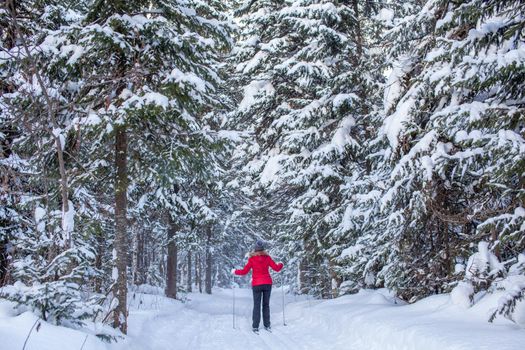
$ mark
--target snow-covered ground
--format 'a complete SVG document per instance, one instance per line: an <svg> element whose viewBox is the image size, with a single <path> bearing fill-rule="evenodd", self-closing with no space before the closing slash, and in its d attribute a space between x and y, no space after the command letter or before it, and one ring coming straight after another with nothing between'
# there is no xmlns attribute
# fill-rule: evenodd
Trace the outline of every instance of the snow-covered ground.
<svg viewBox="0 0 525 350"><path fill-rule="evenodd" d="M232 306L232 289L215 289L213 295L193 293L188 295L186 302L174 301L158 295L131 293L130 304L129 336L118 343L107 344L86 333L42 323L38 331L34 330L26 345L26 349L94 349L119 350L150 349L154 350L201 349L270 349L274 350L285 349L406 350L453 350L473 349L522 350L525 343L525 330L504 319L497 319L493 324L486 322L489 311L497 303L498 295L487 295L469 309L454 304L448 295L432 296L409 306L398 303L385 290L366 291L332 300L324 301L286 296L286 326L283 325L282 304L282 293L280 288L273 288L271 304L273 333L262 331L259 336L251 333L251 289L236 289L236 327L233 329ZM29 311L15 317L7 301L0 301L0 349L22 349L28 333L36 319Z"/></svg>

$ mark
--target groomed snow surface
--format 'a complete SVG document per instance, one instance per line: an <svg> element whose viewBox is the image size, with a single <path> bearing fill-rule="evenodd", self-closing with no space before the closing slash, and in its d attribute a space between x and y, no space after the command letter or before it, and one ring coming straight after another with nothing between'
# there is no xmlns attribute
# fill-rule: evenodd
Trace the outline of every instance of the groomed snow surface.
<svg viewBox="0 0 525 350"><path fill-rule="evenodd" d="M140 349L192 349L225 349L230 350L243 349L306 349L383 350L395 349L434 350L492 349L505 350L524 350L525 330L504 319L497 319L493 324L486 322L491 308L497 305L499 295L485 295L470 309L453 304L449 295L432 296L411 305L398 302L385 290L364 290L357 294L345 296L332 300L315 300L310 298L286 295L286 326L283 325L282 304L282 289L277 286L272 292L271 307L273 333L262 330L258 336L251 332L251 310L252 298L250 289L235 289L236 303L236 329L232 326L232 289L215 289L212 295L189 293L185 302L171 300L159 295L140 293L130 293L129 336L117 343L105 343L86 333L41 322L39 330L34 329L26 344L26 349L52 350L61 349L105 349L109 350ZM37 318L29 311L16 316L8 302L0 299L0 349L22 349L28 333Z"/></svg>

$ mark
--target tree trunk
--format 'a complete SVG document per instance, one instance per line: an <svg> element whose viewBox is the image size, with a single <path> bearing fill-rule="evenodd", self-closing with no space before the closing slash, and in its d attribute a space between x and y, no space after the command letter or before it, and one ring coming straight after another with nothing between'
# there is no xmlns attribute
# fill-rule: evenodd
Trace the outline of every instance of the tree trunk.
<svg viewBox="0 0 525 350"><path fill-rule="evenodd" d="M192 292L192 254L191 249L189 252L188 250L187 265L187 290L188 292Z"/></svg>
<svg viewBox="0 0 525 350"><path fill-rule="evenodd" d="M135 279L134 284L139 285L145 283L145 262L144 239L144 234L143 230L137 231L137 243L136 256L137 262Z"/></svg>
<svg viewBox="0 0 525 350"><path fill-rule="evenodd" d="M185 284L185 280L184 280L186 272L184 264L184 261L178 261L177 266L177 271L178 283L180 286L184 286Z"/></svg>
<svg viewBox="0 0 525 350"><path fill-rule="evenodd" d="M333 260L329 260L329 268L331 279L331 297L336 299L339 295L339 288L342 282L336 271L336 266Z"/></svg>
<svg viewBox="0 0 525 350"><path fill-rule="evenodd" d="M127 210L127 188L128 184L127 177L127 140L126 127L118 124L115 128L115 161L116 169L115 192L115 241L114 246L116 259L115 264L117 271L117 278L115 292L118 303L114 313L114 327L120 329L125 335L127 332L127 260L127 220L126 216Z"/></svg>
<svg viewBox="0 0 525 350"><path fill-rule="evenodd" d="M362 55L362 49L363 43L361 25L359 17L360 17L358 4L358 0L353 0L352 4L353 4L354 15L356 20L355 27L356 36L357 52L356 62L357 64Z"/></svg>
<svg viewBox="0 0 525 350"><path fill-rule="evenodd" d="M97 225L95 233L96 245L95 268L101 272L103 268L103 263L104 257L106 250L106 243L107 245L106 238L104 232L101 227ZM94 282L94 288L96 293L102 293L102 288L103 278L100 276L96 276Z"/></svg>
<svg viewBox="0 0 525 350"><path fill-rule="evenodd" d="M142 229L138 229L134 237L134 241L133 262L133 283L136 285L140 285L145 283L145 265L146 259L145 244L145 233Z"/></svg>
<svg viewBox="0 0 525 350"><path fill-rule="evenodd" d="M72 243L71 236L72 225L70 225L67 213L70 211L68 195L68 179L65 166L64 157L64 152L62 143L61 136L66 137L54 132L62 129L58 125L56 118L57 111L60 107L56 105L57 101L53 100L46 86L30 50L24 34L20 29L17 18L16 7L15 1L10 1L6 4L11 16L14 32L9 34L12 38L19 38L22 44L24 52L28 58L29 67L36 78L36 81L40 88L45 101L45 106L49 123L52 125L52 128L46 126L46 129L52 136L55 142L59 168L60 178L60 190L62 202L62 221L63 237L66 247L70 247Z"/></svg>
<svg viewBox="0 0 525 350"><path fill-rule="evenodd" d="M133 231L132 238L133 242L131 268L131 279L133 284L137 286L137 279L139 262L138 251L139 231L135 228L131 231Z"/></svg>
<svg viewBox="0 0 525 350"><path fill-rule="evenodd" d="M144 240L144 260L143 258L144 283L150 283L149 278L149 274L145 271L149 271L151 264L151 249L150 245L145 242L149 242L150 236L149 238L149 233L145 233Z"/></svg>
<svg viewBox="0 0 525 350"><path fill-rule="evenodd" d="M308 276L307 272L308 264L306 257L302 257L299 262L298 271L298 283L299 293L302 294L308 294L309 290L308 285L309 287L309 285L307 280ZM308 246L305 239L303 242L303 246L305 251L308 251Z"/></svg>
<svg viewBox="0 0 525 350"><path fill-rule="evenodd" d="M0 287L2 287L7 284L8 280L8 270L9 258L8 260L9 253L7 248L9 244L9 240L5 239L1 241L0 242Z"/></svg>
<svg viewBox="0 0 525 350"><path fill-rule="evenodd" d="M207 231L207 235L206 256L206 262L205 283L205 292L208 294L212 294L212 262L211 241L212 233L211 226L208 226Z"/></svg>
<svg viewBox="0 0 525 350"><path fill-rule="evenodd" d="M5 47L8 49L12 49L16 45L17 37L17 28L16 30L17 25L12 24L14 23L9 23L7 26L6 30L6 34L4 42ZM7 0L5 3L4 8L8 10L12 17L13 16L17 16L17 1L13 0Z"/></svg>
<svg viewBox="0 0 525 350"><path fill-rule="evenodd" d="M195 263L195 282L197 286L198 284L199 293L202 293L202 283L201 272L202 268L201 259L201 254L199 253L196 254Z"/></svg>
<svg viewBox="0 0 525 350"><path fill-rule="evenodd" d="M170 298L176 299L177 293L177 246L175 241L175 237L177 232L177 227L175 223L168 213L168 223L167 238L168 242L167 247L167 255L166 278L166 296Z"/></svg>

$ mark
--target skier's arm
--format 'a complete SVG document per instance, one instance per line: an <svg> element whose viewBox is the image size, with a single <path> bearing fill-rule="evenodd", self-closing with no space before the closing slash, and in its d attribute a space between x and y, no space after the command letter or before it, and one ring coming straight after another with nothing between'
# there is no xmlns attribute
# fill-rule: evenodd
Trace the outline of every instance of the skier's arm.
<svg viewBox="0 0 525 350"><path fill-rule="evenodd" d="M235 270L235 274L238 275L246 275L252 267L251 263L251 259L249 259L247 263L243 269L239 270Z"/></svg>
<svg viewBox="0 0 525 350"><path fill-rule="evenodd" d="M277 272L278 272L283 268L284 264L281 262L276 264L270 256L270 260L269 264L272 269Z"/></svg>

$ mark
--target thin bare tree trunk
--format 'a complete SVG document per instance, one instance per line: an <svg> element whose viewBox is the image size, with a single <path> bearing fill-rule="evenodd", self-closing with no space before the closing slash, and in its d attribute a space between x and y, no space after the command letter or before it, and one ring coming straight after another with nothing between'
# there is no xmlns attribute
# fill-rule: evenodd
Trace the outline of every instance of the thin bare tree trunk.
<svg viewBox="0 0 525 350"><path fill-rule="evenodd" d="M35 76L45 101L45 106L47 114L48 120L53 126L53 130L49 129L47 130L52 136L54 140L58 158L61 190L62 208L63 218L69 210L68 189L68 179L65 167L62 141L58 133L60 129L56 121L56 111L57 109L54 102L49 94L46 86L40 74L35 61L28 47L28 44L25 37L20 29L17 19L15 1L8 1L7 6L10 13L13 25L16 33L16 37L20 39L25 53L27 57L31 72ZM66 246L71 246L70 226L65 224L64 217L63 220L62 227L66 237Z"/></svg>
<svg viewBox="0 0 525 350"><path fill-rule="evenodd" d="M5 7L14 19L11 25L6 28L6 34L4 44L7 49L12 49L16 45L17 37L17 29L18 25L14 21L17 19L13 17L16 16L17 10L16 11L17 5L17 1L13 0L6 0Z"/></svg>
<svg viewBox="0 0 525 350"><path fill-rule="evenodd" d="M298 272L298 282L299 292L302 294L308 294L309 291L308 276L307 272L308 264L306 257L304 257L299 261ZM307 250L308 252L308 244L306 239L304 239L303 242L303 246L306 252Z"/></svg>
<svg viewBox="0 0 525 350"><path fill-rule="evenodd" d="M168 242L167 247L167 255L166 278L166 295L167 297L175 299L177 295L177 246L175 241L175 237L177 232L177 228L175 223L168 213L168 223L167 238Z"/></svg>
<svg viewBox="0 0 525 350"><path fill-rule="evenodd" d="M1 287L7 284L8 280L8 269L9 261L8 257L9 253L7 247L8 243L7 239L3 239L5 240L0 241L0 287ZM1 220L0 223L2 223Z"/></svg>
<svg viewBox="0 0 525 350"><path fill-rule="evenodd" d="M114 312L114 327L120 329L125 335L127 332L127 251L127 220L126 216L127 210L127 188L128 184L127 175L127 138L126 127L122 125L115 125L115 160L116 170L115 193L115 241L114 245L116 253L116 261L115 263L117 270L116 296L119 303Z"/></svg>
<svg viewBox="0 0 525 350"><path fill-rule="evenodd" d="M335 269L335 264L333 260L329 260L329 269L331 278L330 280L331 284L330 289L331 287L331 298L335 298L339 296L339 288L341 284L341 280L338 276Z"/></svg>
<svg viewBox="0 0 525 350"><path fill-rule="evenodd" d="M132 259L131 263L132 281L133 284L137 285L138 276L139 272L139 235L140 230L139 229L138 231L136 227L133 230L133 237L132 235L133 242Z"/></svg>
<svg viewBox="0 0 525 350"><path fill-rule="evenodd" d="M353 0L352 4L353 4L354 15L355 17L356 23L355 23L357 51L357 60L361 59L362 54L363 40L361 26L360 20L360 16L358 4L358 0Z"/></svg>
<svg viewBox="0 0 525 350"><path fill-rule="evenodd" d="M137 269L135 279L135 284L139 285L145 283L145 261L144 238L144 234L143 230L139 230L137 234Z"/></svg>
<svg viewBox="0 0 525 350"><path fill-rule="evenodd" d="M186 273L184 260L180 261L178 261L177 266L177 271L178 283L181 287L182 286L185 284L185 279L184 281L185 275Z"/></svg>
<svg viewBox="0 0 525 350"><path fill-rule="evenodd" d="M197 276L198 285L199 289L199 293L201 293L203 292L202 285L202 260L201 255L199 252L197 260L198 264L197 263L198 269L195 270L198 271Z"/></svg>
<svg viewBox="0 0 525 350"><path fill-rule="evenodd" d="M211 226L207 226L207 233L206 256L206 260L205 283L205 292L208 294L212 294L212 262L213 262L211 250L211 243L212 231Z"/></svg>
<svg viewBox="0 0 525 350"><path fill-rule="evenodd" d="M103 258L105 253L106 247L106 240L103 231L100 227L97 227L95 236L96 240L96 247L95 266L97 270L101 271L103 267ZM97 275L94 282L94 288L97 293L102 293L102 277Z"/></svg>
<svg viewBox="0 0 525 350"><path fill-rule="evenodd" d="M192 254L191 250L188 251L187 262L187 288L188 292L192 292Z"/></svg>

